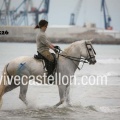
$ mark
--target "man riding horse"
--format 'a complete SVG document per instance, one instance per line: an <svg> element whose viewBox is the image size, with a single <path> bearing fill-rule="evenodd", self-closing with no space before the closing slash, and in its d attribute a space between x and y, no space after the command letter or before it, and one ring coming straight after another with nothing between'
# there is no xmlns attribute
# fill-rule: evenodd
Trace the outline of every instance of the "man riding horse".
<svg viewBox="0 0 120 120"><path fill-rule="evenodd" d="M54 67L54 58L52 54L50 53L49 49L51 49L55 51L57 54L58 50L58 46L51 45L53 44L49 41L48 40L45 33L46 30L48 25L48 21L44 20L41 20L39 23L39 25L36 25L35 29L39 28L40 30L40 31L37 36L36 39L37 47L38 57L41 56L48 61L48 65L47 70L48 72L47 77L48 77L53 73Z"/></svg>

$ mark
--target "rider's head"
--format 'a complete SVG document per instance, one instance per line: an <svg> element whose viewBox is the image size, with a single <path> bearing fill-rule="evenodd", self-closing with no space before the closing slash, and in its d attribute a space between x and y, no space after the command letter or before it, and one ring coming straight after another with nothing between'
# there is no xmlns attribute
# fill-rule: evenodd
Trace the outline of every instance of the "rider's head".
<svg viewBox="0 0 120 120"><path fill-rule="evenodd" d="M35 29L38 28L39 28L44 31L46 31L46 29L48 25L48 21L44 20L40 20L39 25L36 25Z"/></svg>

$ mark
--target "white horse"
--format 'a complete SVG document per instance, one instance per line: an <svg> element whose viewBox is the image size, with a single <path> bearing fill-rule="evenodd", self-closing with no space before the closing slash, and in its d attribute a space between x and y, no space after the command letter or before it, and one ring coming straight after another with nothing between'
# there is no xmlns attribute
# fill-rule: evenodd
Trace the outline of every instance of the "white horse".
<svg viewBox="0 0 120 120"><path fill-rule="evenodd" d="M39 75L43 76L44 72L45 73L47 72L42 68L44 67L43 63L39 60L34 59L34 57L22 56L23 57L19 57L11 61L6 65L5 65L2 76L3 76L2 79L0 86L0 102L2 105L2 97L6 92L10 91L19 86L20 86L20 91L19 98L27 105L26 95L29 81L30 80L30 76L32 75L36 78L35 81L40 82L38 78ZM78 66L82 56L84 58L90 63L88 64L94 64L96 63L95 56L95 52L92 46L90 41L86 41L82 40L83 41L78 41L73 43L67 48L62 52L58 59L56 73L61 74L61 76L67 75L68 77L69 78L73 75L78 67ZM57 76L56 81L58 81L59 80L61 84L57 84L58 86L59 91L60 101L55 105L56 107L60 105L65 101L69 104L70 104L70 99L69 95L70 87L70 78L67 84L63 84L61 80L60 81L59 76ZM48 83L46 78L44 82L43 79L44 78L41 78L42 84L47 83ZM11 77L12 79L11 84L8 83L8 79L10 80ZM66 77L65 76L63 80L64 82L66 81ZM20 79L23 77L22 81L17 78L21 78ZM17 79L17 81L14 80ZM70 58L65 58L68 57ZM27 76L25 77L22 76ZM19 83L21 84L16 84ZM24 83L26 84L23 84Z"/></svg>

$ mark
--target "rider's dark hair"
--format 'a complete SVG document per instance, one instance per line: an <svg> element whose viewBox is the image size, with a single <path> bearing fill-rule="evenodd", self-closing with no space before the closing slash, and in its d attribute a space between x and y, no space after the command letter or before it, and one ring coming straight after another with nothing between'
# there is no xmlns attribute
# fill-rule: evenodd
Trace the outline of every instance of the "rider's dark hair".
<svg viewBox="0 0 120 120"><path fill-rule="evenodd" d="M46 25L48 25L48 21L44 20L40 20L39 25L37 25L36 24L35 29L40 28Z"/></svg>

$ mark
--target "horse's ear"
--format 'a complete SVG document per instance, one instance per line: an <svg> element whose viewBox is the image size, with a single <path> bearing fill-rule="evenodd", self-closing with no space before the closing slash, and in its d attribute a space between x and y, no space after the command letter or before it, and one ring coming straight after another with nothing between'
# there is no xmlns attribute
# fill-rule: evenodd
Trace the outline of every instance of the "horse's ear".
<svg viewBox="0 0 120 120"><path fill-rule="evenodd" d="M95 39L91 38L93 39L86 40L86 42L90 42L90 43Z"/></svg>
<svg viewBox="0 0 120 120"><path fill-rule="evenodd" d="M95 39L92 39L94 38L90 39L87 41L91 42Z"/></svg>

